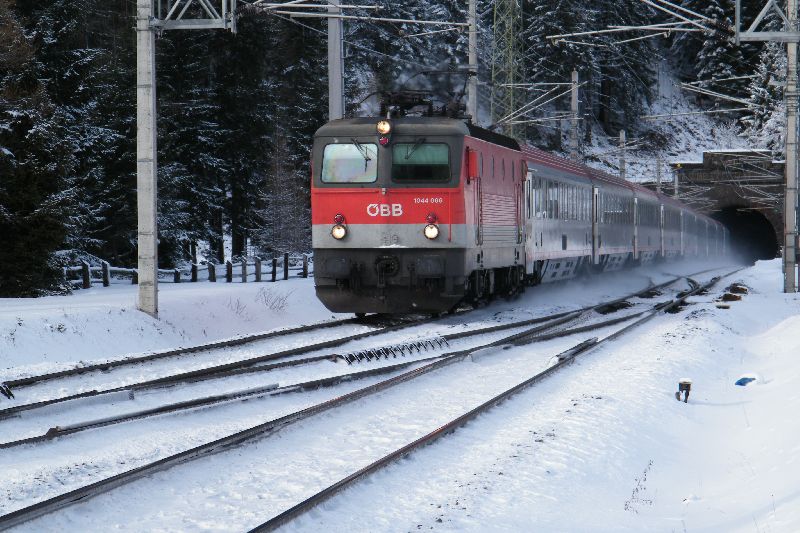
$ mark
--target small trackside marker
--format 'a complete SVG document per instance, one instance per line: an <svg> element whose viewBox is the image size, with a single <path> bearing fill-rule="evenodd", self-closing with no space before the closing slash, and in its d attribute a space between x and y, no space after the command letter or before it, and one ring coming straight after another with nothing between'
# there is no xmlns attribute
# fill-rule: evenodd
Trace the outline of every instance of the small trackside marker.
<svg viewBox="0 0 800 533"><path fill-rule="evenodd" d="M0 393L8 399L14 399L14 395L9 386L4 383L0 383Z"/></svg>

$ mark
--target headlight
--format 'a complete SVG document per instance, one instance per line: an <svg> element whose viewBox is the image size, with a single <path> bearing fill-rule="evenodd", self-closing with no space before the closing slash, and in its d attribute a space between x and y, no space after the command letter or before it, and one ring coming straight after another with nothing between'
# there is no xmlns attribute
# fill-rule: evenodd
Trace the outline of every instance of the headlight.
<svg viewBox="0 0 800 533"><path fill-rule="evenodd" d="M331 229L331 234L335 239L339 240L343 239L346 235L347 231L344 225L336 224L338 225L333 226L332 231Z"/></svg>
<svg viewBox="0 0 800 533"><path fill-rule="evenodd" d="M385 120L382 120L377 123L376 128L378 133L382 135L387 135L391 130L391 125L389 121Z"/></svg>
<svg viewBox="0 0 800 533"><path fill-rule="evenodd" d="M434 224L427 224L424 229L424 233L425 237L432 240L437 238L439 234L439 227Z"/></svg>

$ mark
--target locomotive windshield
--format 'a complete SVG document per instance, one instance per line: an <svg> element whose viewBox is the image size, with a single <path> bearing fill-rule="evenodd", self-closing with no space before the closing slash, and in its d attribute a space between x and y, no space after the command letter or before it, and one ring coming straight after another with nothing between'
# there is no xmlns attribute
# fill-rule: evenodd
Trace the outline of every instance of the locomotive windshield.
<svg viewBox="0 0 800 533"><path fill-rule="evenodd" d="M392 180L398 182L448 182L450 178L449 145L442 143L425 143L425 139L421 139L414 143L396 143L392 148L393 159L392 164Z"/></svg>
<svg viewBox="0 0 800 533"><path fill-rule="evenodd" d="M363 143L353 140L353 143L341 144L328 144L324 149L321 176L321 181L325 183L371 183L377 181L378 153L377 144Z"/></svg>

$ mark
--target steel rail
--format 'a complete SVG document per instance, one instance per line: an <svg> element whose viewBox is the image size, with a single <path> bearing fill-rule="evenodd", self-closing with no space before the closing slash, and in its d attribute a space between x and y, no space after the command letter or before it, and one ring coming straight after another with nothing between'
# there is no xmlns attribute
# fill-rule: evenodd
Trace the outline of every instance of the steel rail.
<svg viewBox="0 0 800 533"><path fill-rule="evenodd" d="M492 347L530 343L531 334L545 326L537 326L503 338L483 346L457 351L442 357L423 366L304 409L215 440L121 473L85 486L0 516L0 529L12 527L26 522L107 492L113 489L154 473L254 440L266 437L287 426L316 415L406 382L433 371L462 360L474 353ZM662 285L670 284L682 278L680 276ZM636 294L654 290L652 286ZM599 305L607 305L609 301Z"/></svg>
<svg viewBox="0 0 800 533"><path fill-rule="evenodd" d="M275 384L222 394L193 399L94 420L52 427L44 434L12 441L0 443L0 449L7 449L29 444L36 444L84 431L182 411L206 408L227 404L236 401L243 401L335 386L347 382L351 382L397 371L413 366L445 358L452 355L448 353L403 362L367 370L332 376L284 386ZM551 333L541 333L575 318L570 316L565 321L552 322L540 327L534 332L529 332L526 343L535 343L569 336L606 327L631 320L649 311L645 310L612 319ZM486 349L489 343L471 348L475 350ZM120 391L128 392L132 395L134 391Z"/></svg>
<svg viewBox="0 0 800 533"><path fill-rule="evenodd" d="M0 516L0 530L12 527L98 495L146 476L186 462L254 440L264 438L287 426L308 418L362 398L385 390L463 359L479 349L486 349L485 345L481 348L472 348L451 353L446 358L435 361L407 372L307 408L212 441L104 479L7 514ZM487 346L502 346L529 335L534 328L492 342Z"/></svg>
<svg viewBox="0 0 800 533"><path fill-rule="evenodd" d="M201 352L239 346L267 339L352 324L370 326L372 325L360 319L348 319L326 322L250 335L188 347L175 349L102 362L43 374L2 381L2 383L13 390L40 382L79 375L95 371L106 371L116 368L157 360L175 357ZM388 327L409 326L425 323L428 319L423 319ZM386 328L378 326L376 331L382 331ZM465 313L461 311L456 314Z"/></svg>
<svg viewBox="0 0 800 533"><path fill-rule="evenodd" d="M643 317L600 340L596 338L589 339L558 355L558 362L544 370L492 398L475 408L420 438L392 452L354 473L342 479L278 515L250 530L250 533L273 531L314 508L360 480L419 449L424 446L430 444L455 431L481 414L486 412L512 396L526 389L571 363L580 355L584 355L646 323L663 311L667 311L684 303L689 297L711 288L721 279L736 274L741 268L724 275L718 276L705 284L697 286L674 299L658 305Z"/></svg>
<svg viewBox="0 0 800 533"><path fill-rule="evenodd" d="M335 361L339 354L330 354L266 365L260 364L318 350L337 346L347 342L398 330L420 324L415 322L353 335L345 338L337 339L257 357L203 368L103 390L91 390L51 399L17 405L0 410L0 420L28 411L70 401L88 398L94 398L121 392L131 392L190 383L245 374L265 372L280 368L328 360ZM527 320L442 336L448 341L505 330L562 318L573 313L582 313L630 299L673 284L684 276L678 276L666 282L648 287L636 292L613 300L571 311L563 312Z"/></svg>
<svg viewBox="0 0 800 533"><path fill-rule="evenodd" d="M367 337L390 332L386 328L379 331L356 334L345 339L337 339L248 359L194 370L103 390L93 390L55 398L22 404L0 410L0 420L24 412L70 401L87 398L93 398L125 391L137 391L170 386L251 373L267 372L279 368L328 360L336 361L339 354L328 354L297 360L292 360L274 364L255 366L265 362L336 346L354 340L359 340ZM482 334L544 321L554 318L558 319L571 313L566 313L506 325L496 326L448 336L453 339Z"/></svg>

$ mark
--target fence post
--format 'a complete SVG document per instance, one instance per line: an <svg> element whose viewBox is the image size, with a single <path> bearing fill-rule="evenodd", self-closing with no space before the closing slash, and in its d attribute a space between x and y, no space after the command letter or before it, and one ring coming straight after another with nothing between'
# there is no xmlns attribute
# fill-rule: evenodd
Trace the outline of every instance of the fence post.
<svg viewBox="0 0 800 533"><path fill-rule="evenodd" d="M261 271L262 265L261 259L259 257L255 257L254 260L255 266L254 264L255 272L255 282L261 282L262 280L262 275Z"/></svg>
<svg viewBox="0 0 800 533"><path fill-rule="evenodd" d="M193 263L191 265L191 282L197 282L198 280L198 268L197 264Z"/></svg>
<svg viewBox="0 0 800 533"><path fill-rule="evenodd" d="M210 262L208 264L208 276L209 282L215 282L217 281L216 277L216 273L215 264L214 264Z"/></svg>
<svg viewBox="0 0 800 533"><path fill-rule="evenodd" d="M246 283L248 274L247 269L247 259L242 257L241 261L242 273L241 272L242 283Z"/></svg>
<svg viewBox="0 0 800 533"><path fill-rule="evenodd" d="M308 256L305 254L303 254L302 271L302 277L304 278L308 278Z"/></svg>
<svg viewBox="0 0 800 533"><path fill-rule="evenodd" d="M105 261L101 261L102 273L102 282L104 287L108 287L110 284L110 265Z"/></svg>
<svg viewBox="0 0 800 533"><path fill-rule="evenodd" d="M177 269L174 269L174 283L180 283L181 281L181 277L179 269L175 268Z"/></svg>
<svg viewBox="0 0 800 533"><path fill-rule="evenodd" d="M91 277L89 264L85 261L81 261L82 282L82 286L85 290L91 288Z"/></svg>
<svg viewBox="0 0 800 533"><path fill-rule="evenodd" d="M132 283L133 285L137 285L138 283L138 270L134 269L132 272Z"/></svg>
<svg viewBox="0 0 800 533"><path fill-rule="evenodd" d="M277 258L273 257L272 262L271 279L272 283L276 281L277 269Z"/></svg>
<svg viewBox="0 0 800 533"><path fill-rule="evenodd" d="M228 260L225 264L226 264L226 282L231 283L233 279L233 267L232 262Z"/></svg>
<svg viewBox="0 0 800 533"><path fill-rule="evenodd" d="M289 253L285 251L284 255L283 272L283 278L284 280L288 280L289 267Z"/></svg>

